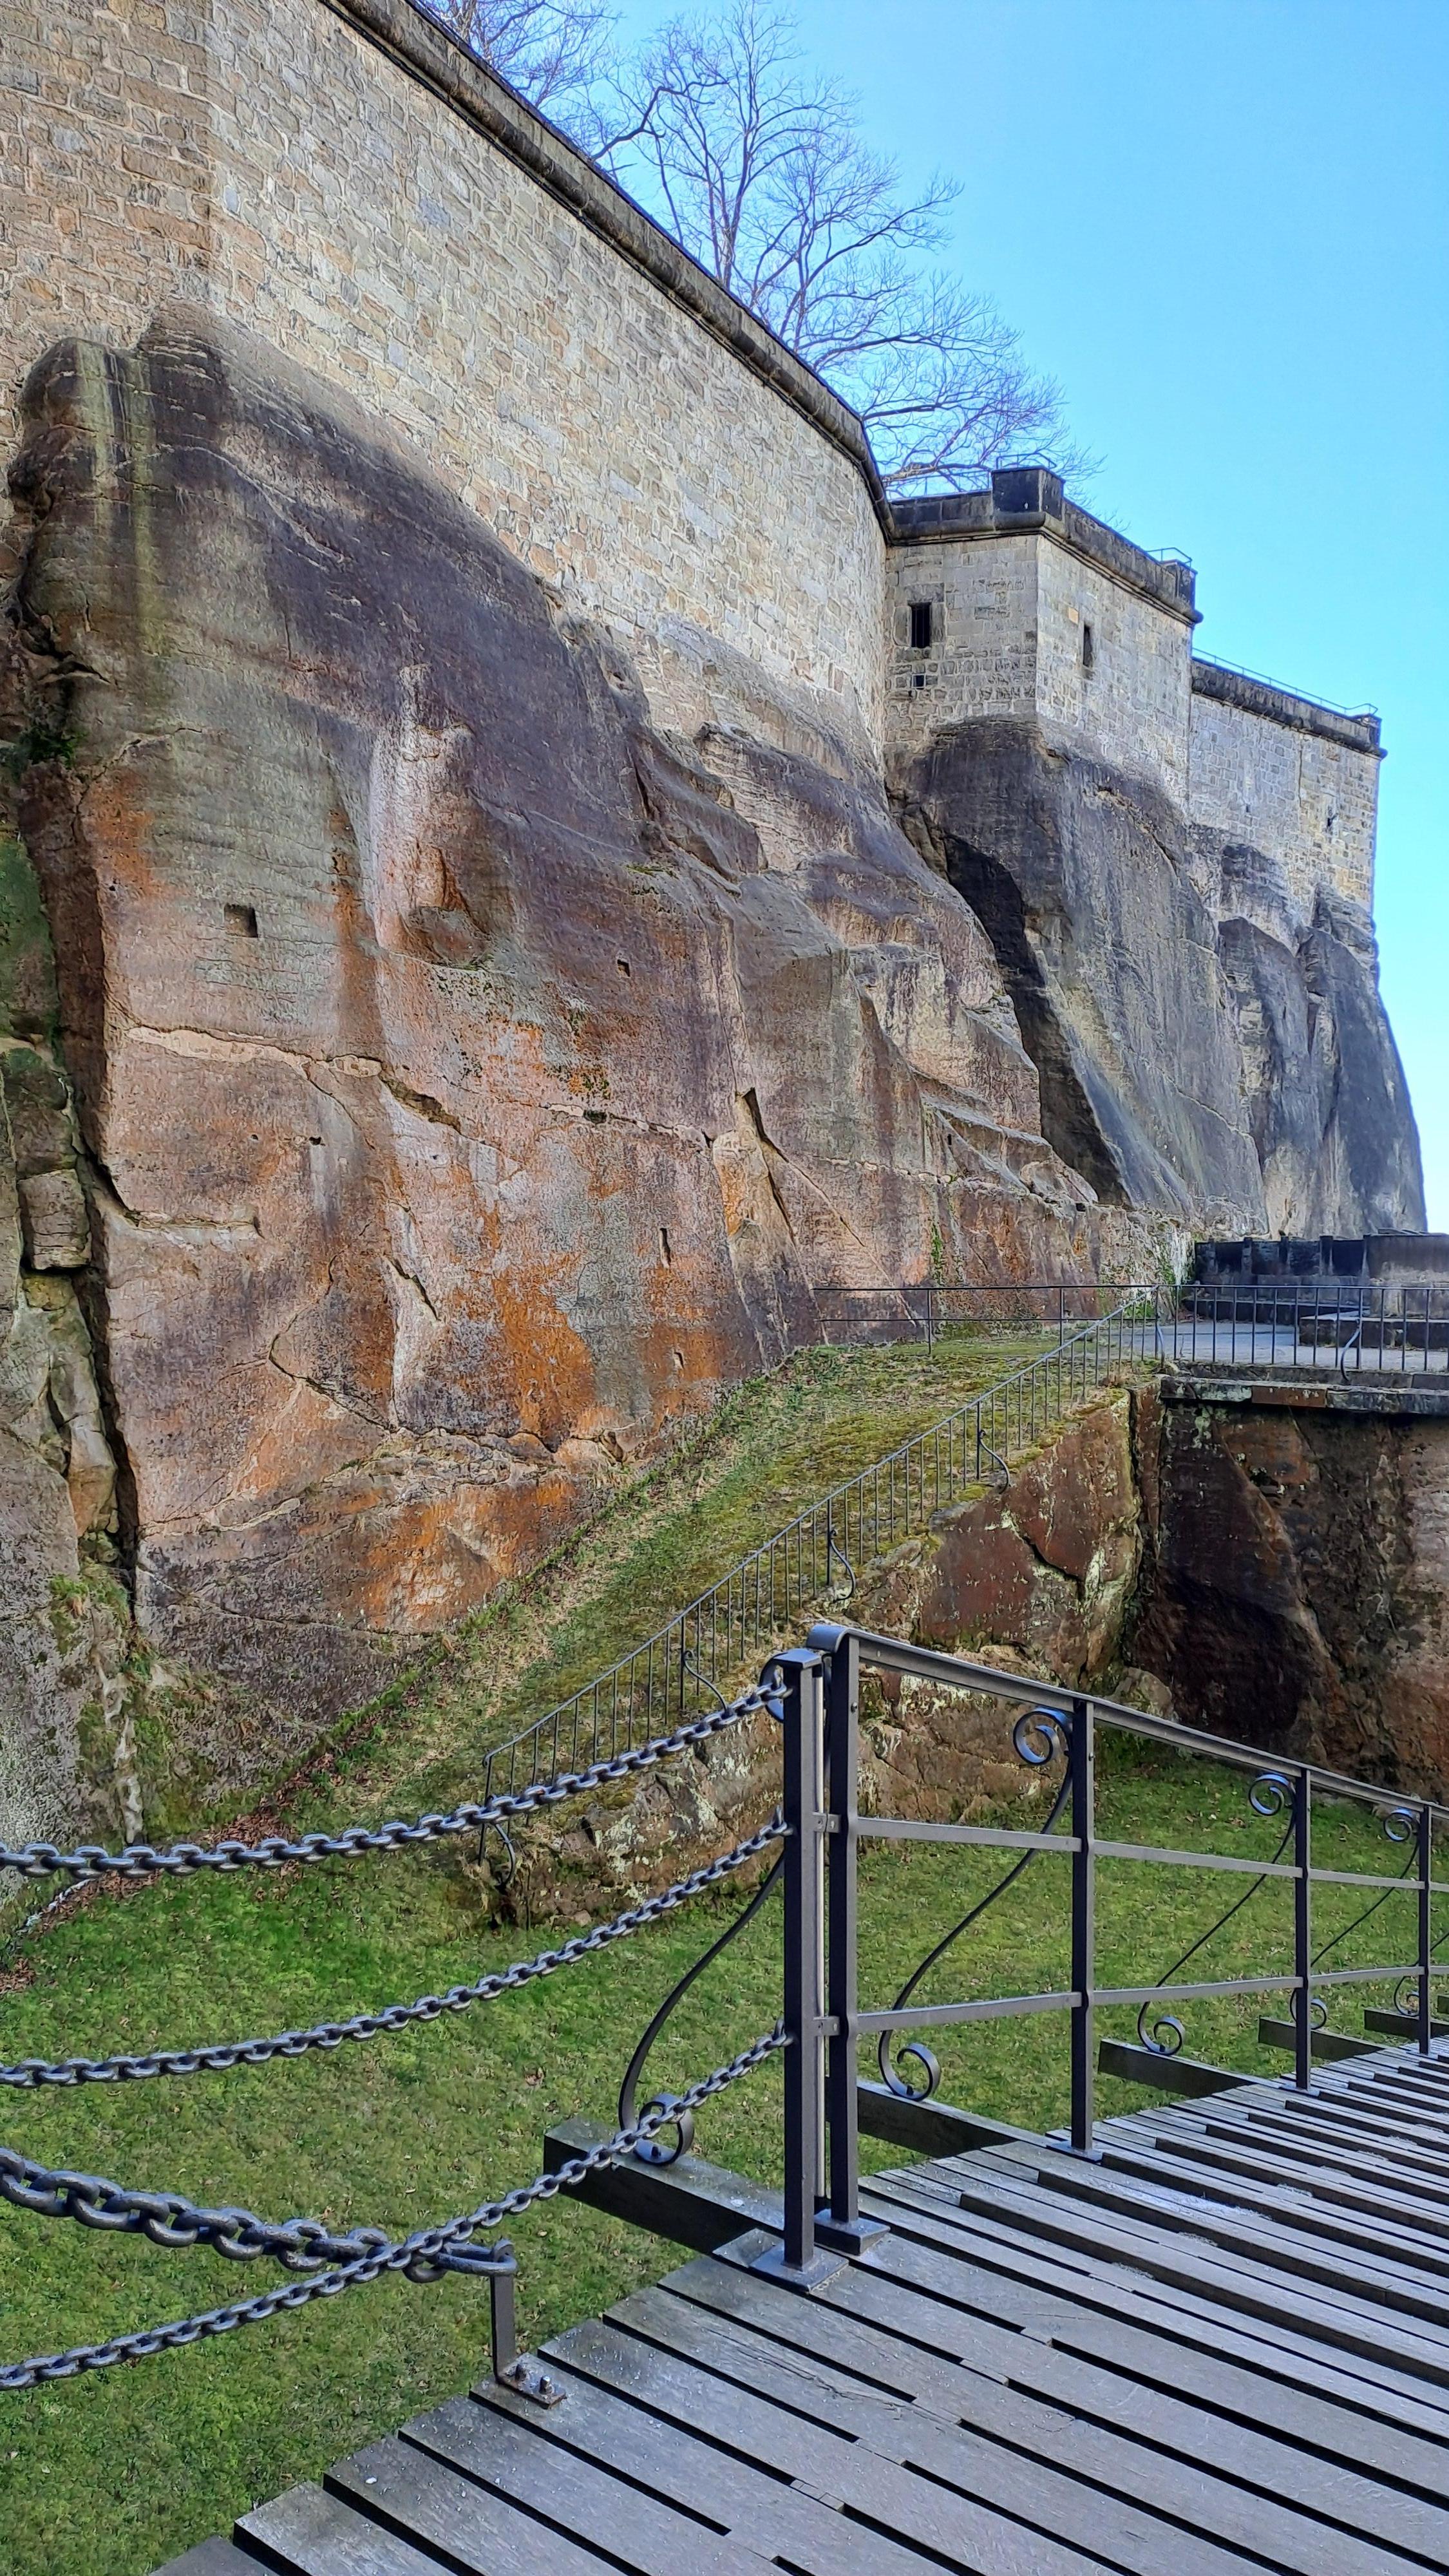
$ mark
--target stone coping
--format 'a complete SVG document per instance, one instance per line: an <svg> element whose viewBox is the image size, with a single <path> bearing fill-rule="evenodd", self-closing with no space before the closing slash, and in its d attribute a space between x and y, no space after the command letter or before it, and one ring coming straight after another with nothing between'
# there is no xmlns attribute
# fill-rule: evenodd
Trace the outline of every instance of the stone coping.
<svg viewBox="0 0 1449 2576"><path fill-rule="evenodd" d="M1023 533L1043 533L1114 579L1190 625L1197 623L1194 568L1177 558L1158 559L1067 499L1060 477L1043 467L1010 467L992 472L989 489L895 501L892 508L894 542L907 545L946 541L973 541Z"/></svg>
<svg viewBox="0 0 1449 2576"><path fill-rule="evenodd" d="M860 420L831 389L697 263L586 155L411 0L320 0L335 14L478 130L583 222L680 304L746 365L806 416L862 473L888 541L893 533L891 504Z"/></svg>
<svg viewBox="0 0 1449 2576"><path fill-rule="evenodd" d="M1379 717L1371 712L1345 713L1210 660L1193 658L1191 677L1192 692L1280 725L1326 738L1379 759L1386 756L1381 746Z"/></svg>
<svg viewBox="0 0 1449 2576"><path fill-rule="evenodd" d="M1449 1418L1449 1373L1430 1372L1409 1377L1368 1371L1348 1381L1326 1371L1316 1379L1275 1377L1265 1371L1250 1378L1225 1366L1221 1373L1192 1368L1168 1371L1156 1382L1162 1402L1190 1406L1247 1407L1270 1410L1365 1415L1387 1418Z"/></svg>

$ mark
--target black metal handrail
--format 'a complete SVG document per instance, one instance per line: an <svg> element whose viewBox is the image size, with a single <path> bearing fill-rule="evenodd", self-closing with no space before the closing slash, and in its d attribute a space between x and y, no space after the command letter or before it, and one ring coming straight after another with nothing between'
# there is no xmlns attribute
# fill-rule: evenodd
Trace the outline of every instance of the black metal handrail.
<svg viewBox="0 0 1449 2576"><path fill-rule="evenodd" d="M895 2034L1048 2012L1070 2017L1070 2148L1089 2154L1095 2132L1096 2014L1109 2006L1137 2006L1143 2047L1158 2058L1175 2054L1184 2032L1175 2014L1145 2021L1161 2005L1192 1999L1287 1993L1293 2002L1293 2085L1310 2086L1319 1988L1389 1983L1412 1992L1412 2030L1421 2051L1429 2051L1435 1959L1431 1904L1449 1885L1433 1876L1434 1826L1449 1823L1449 1805L1359 1781L1316 1763L1273 1755L1115 1702L858 1629L827 1623L776 1661L784 1693L784 1974L786 2186L784 2244L769 2266L802 2285L870 2231L859 2210L859 2041L876 2039L889 2088L915 2100L934 2092L940 2069L919 2035L898 2051L923 2079L911 2084L890 2052ZM1031 1766L1063 1757L1063 1784L1041 1831L863 1815L859 1803L859 1701L863 1670L906 1676L1015 1705L1014 1749ZM1123 1842L1098 1834L1095 1787L1096 1741L1102 1727L1228 1764L1251 1777L1257 1813L1285 1817L1284 1835L1270 1860ZM1016 1866L933 1950L887 2008L861 2007L857 1989L856 1875L860 1845L867 1840L949 1843L1017 1852ZM1070 1862L1070 1969L1066 1986L1015 1996L969 1995L945 2004L914 2000L924 1974L1016 1876L1045 1852ZM1252 1876L1254 1884L1158 1979L1136 1987L1097 1984L1096 1869L1103 1859ZM1238 1978L1182 1978L1180 1971L1268 1878L1292 1885L1293 1968ZM1349 1799L1379 1814L1390 1840L1413 1846L1402 1870L1383 1874L1318 1866L1311 1851L1314 1798ZM1394 1893L1417 1898L1417 1943L1413 1959L1325 1969L1321 1960ZM1321 1884L1383 1891L1351 1922L1314 1949L1312 1891Z"/></svg>
<svg viewBox="0 0 1449 2576"><path fill-rule="evenodd" d="M1339 1370L1343 1374L1413 1374L1443 1372L1449 1365L1449 1283L1376 1283L1358 1279L1306 1279L1292 1282L1188 1283L1158 1317L1165 1355L1178 1364Z"/></svg>
<svg viewBox="0 0 1449 2576"><path fill-rule="evenodd" d="M1210 1367L1346 1371L1409 1374L1449 1369L1449 1286L1370 1289L1356 1282L1306 1281L1290 1285L1102 1287L1058 1282L947 1284L926 1282L816 1288L822 1331L846 1329L856 1338L933 1338L957 1323L1016 1325L1055 1333L1053 1346L815 1501L639 1645L485 1757L484 1799L509 1791L520 1776L545 1779L631 1745L717 1702L722 1687L832 1598L848 1600L861 1566L926 1526L932 1516L1038 1440L1093 1390L1133 1369Z"/></svg>
<svg viewBox="0 0 1449 2576"><path fill-rule="evenodd" d="M816 1283L811 1294L824 1339L899 1340L913 1335L932 1347L938 1334L963 1327L1006 1332L1021 1328L1055 1331L1060 1341L1073 1329L1098 1322L1120 1309L1154 1313L1161 1283L1119 1283L1052 1281L948 1282L931 1278L921 1281L852 1284Z"/></svg>
<svg viewBox="0 0 1449 2576"><path fill-rule="evenodd" d="M483 1802L510 1791L516 1778L545 1779L621 1751L709 1706L754 1657L769 1654L814 1607L850 1597L859 1567L928 1525L931 1516L1033 1444L1095 1389L1152 1360L1158 1338L1152 1290L1132 1291L1104 1317L1065 1331L1049 1349L829 1491L743 1558L639 1646L485 1757Z"/></svg>

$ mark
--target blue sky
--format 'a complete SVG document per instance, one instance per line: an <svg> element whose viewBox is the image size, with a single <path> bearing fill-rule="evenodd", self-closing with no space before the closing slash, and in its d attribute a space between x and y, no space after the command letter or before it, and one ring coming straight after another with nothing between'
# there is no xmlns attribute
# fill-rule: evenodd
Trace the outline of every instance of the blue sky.
<svg viewBox="0 0 1449 2576"><path fill-rule="evenodd" d="M1449 878L1445 719L1449 578L1449 0L911 0L799 0L796 14L812 55L860 91L867 134L912 174L940 164L965 183L955 222L955 260L1023 332L1032 363L1061 379L1074 432L1104 460L1083 501L1146 547L1181 549L1198 566L1199 648L1336 703L1377 706L1385 727L1377 902L1384 988L1412 1087L1424 1146L1430 1224L1449 1229ZM642 32L666 11L630 5L624 28Z"/></svg>

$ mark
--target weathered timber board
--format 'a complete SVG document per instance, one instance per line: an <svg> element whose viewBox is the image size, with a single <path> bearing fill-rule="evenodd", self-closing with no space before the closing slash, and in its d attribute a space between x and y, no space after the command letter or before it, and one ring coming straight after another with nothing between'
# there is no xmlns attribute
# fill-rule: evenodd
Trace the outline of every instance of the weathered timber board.
<svg viewBox="0 0 1449 2576"><path fill-rule="evenodd" d="M1395 2050L1317 2075L1309 2098L1268 2082L1103 2123L1093 2160L1015 2133L871 2178L863 2199L890 2230L806 2299L750 2269L760 2232L703 2255L547 2347L564 2402L545 2411L487 2381L421 2416L174 2563L168 2575L437 2576L745 2575L774 2565L808 2576L1098 2576L1397 2575L1449 2566L1449 2052L1428 2056Z"/></svg>

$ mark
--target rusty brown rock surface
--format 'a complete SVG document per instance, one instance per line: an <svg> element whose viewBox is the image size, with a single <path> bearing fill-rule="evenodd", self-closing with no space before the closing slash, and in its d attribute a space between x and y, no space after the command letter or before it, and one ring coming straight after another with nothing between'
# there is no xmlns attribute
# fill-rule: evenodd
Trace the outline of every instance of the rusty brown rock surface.
<svg viewBox="0 0 1449 2576"><path fill-rule="evenodd" d="M664 740L629 665L405 456L301 374L194 313L157 323L132 356L66 342L35 371L12 481L20 535L9 708L19 830L44 894L59 972L60 1032L84 1153L27 1175L22 1237L37 1280L82 1259L141 1627L160 1649L314 1722L373 1691L397 1646L455 1621L531 1558L675 1421L810 1328L812 1282L925 1275L934 1257L973 1276L1080 1276L1145 1259L1153 1228L1106 1210L1042 1138L1037 1081L989 942L965 902L897 830L878 780L738 727Z"/></svg>
<svg viewBox="0 0 1449 2576"><path fill-rule="evenodd" d="M1378 1417L1340 1409L1164 1403L1151 1394L1138 1398L1137 1440L1146 1546L1131 1652L1165 1680L1183 1720L1268 1747L1319 1757L1356 1776L1442 1792L1449 1783L1449 1418Z"/></svg>

